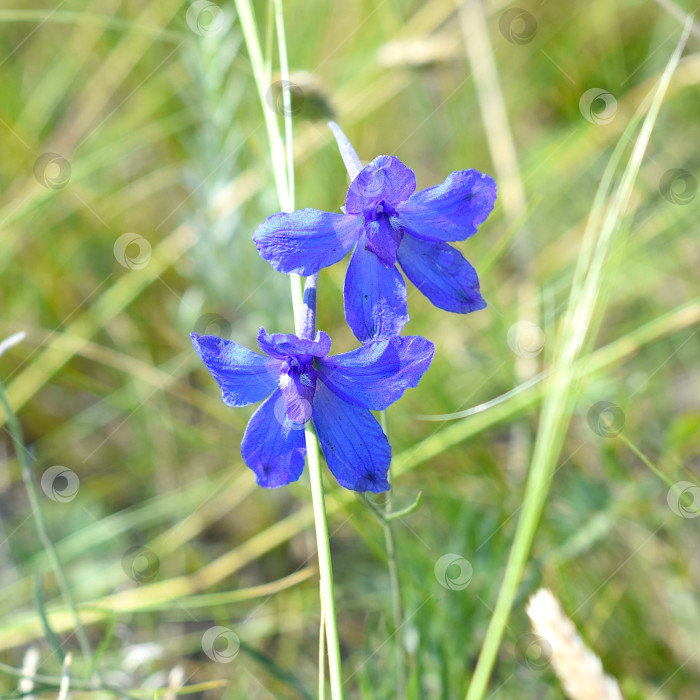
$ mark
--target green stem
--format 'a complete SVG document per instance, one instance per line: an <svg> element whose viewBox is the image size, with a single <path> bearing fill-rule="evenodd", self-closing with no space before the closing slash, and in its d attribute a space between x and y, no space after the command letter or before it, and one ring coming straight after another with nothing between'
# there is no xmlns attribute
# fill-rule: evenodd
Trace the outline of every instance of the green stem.
<svg viewBox="0 0 700 700"><path fill-rule="evenodd" d="M331 694L332 700L342 700L343 694L340 651L334 597L334 583L323 485L317 438L312 428L307 424L305 431L308 464L315 525L320 577L320 590L322 613L325 623Z"/></svg>
<svg viewBox="0 0 700 700"><path fill-rule="evenodd" d="M255 20L251 0L235 0L236 9L241 25L262 110L270 145L274 179L280 205L283 211L290 212L294 210L294 193L293 176L293 151L288 143L286 147L280 131L276 113L272 110L267 102L266 92L269 88L265 63L255 24ZM292 299L295 318L299 318L301 312L302 290L301 278L295 274L290 275ZM278 33L278 47L282 74L288 76L288 66L284 34ZM289 94L283 94L283 103L288 105L285 116L285 135L289 141L292 136L290 98ZM277 27L284 29L282 14L281 0L275 0L275 14Z"/></svg>
<svg viewBox="0 0 700 700"><path fill-rule="evenodd" d="M27 492L38 534L55 574L58 585L65 603L75 621L75 630L83 656L89 665L92 660L92 652L87 635L80 619L75 601L72 596L64 570L55 547L49 536L38 492L34 482L31 468L27 459L27 451L23 442L19 422L8 400L3 382L0 380L0 399L7 417L7 422L14 446L16 457L21 469L22 476Z"/></svg>
<svg viewBox="0 0 700 700"><path fill-rule="evenodd" d="M256 26L251 0L236 0L236 7L247 47L270 142L276 188L281 208L289 212L294 211L294 173L292 131L291 95L289 88L289 72L285 36L282 0L273 0L281 75L286 84L282 92L285 129L283 140L276 115L269 107L266 98L267 83L265 66ZM339 700L343 698L339 642L336 619L329 537L322 480L318 442L312 428L307 426L305 434L319 562L322 615L325 621L326 637L332 700ZM301 277L293 273L290 277L292 301L297 334L308 331L304 316ZM315 316L315 296L312 309Z"/></svg>
<svg viewBox="0 0 700 700"><path fill-rule="evenodd" d="M325 619L323 609L323 607L321 607L319 631L319 656L318 660L319 668L319 687L318 696L319 700L325 700Z"/></svg>
<svg viewBox="0 0 700 700"><path fill-rule="evenodd" d="M392 600L392 608L395 638L396 696L397 700L402 700L406 695L406 667L405 650L403 636L403 609L399 575L398 555L396 550L393 532L392 515L393 502L392 489L386 492L386 499L384 513L384 517L381 521L384 534L387 557L387 562ZM387 434L386 419L386 411L381 411L380 416L380 421L383 431ZM389 471L389 481L393 485L390 466Z"/></svg>
<svg viewBox="0 0 700 700"><path fill-rule="evenodd" d="M292 97L291 83L289 79L289 72L282 0L273 0L280 61L280 70L282 81L282 96L285 132L285 149L287 168L287 194L289 211L293 211L295 198L294 157L293 142L293 129L291 95Z"/></svg>
<svg viewBox="0 0 700 700"><path fill-rule="evenodd" d="M320 577L321 611L325 626L332 700L342 700L343 696L340 650L334 599L334 584L329 537L318 441L310 423L306 424L305 435L317 545ZM311 275L307 280L303 296L302 313L296 320L297 336L312 339L315 335L316 301L316 287L317 275ZM322 667L319 667L319 677L321 679Z"/></svg>

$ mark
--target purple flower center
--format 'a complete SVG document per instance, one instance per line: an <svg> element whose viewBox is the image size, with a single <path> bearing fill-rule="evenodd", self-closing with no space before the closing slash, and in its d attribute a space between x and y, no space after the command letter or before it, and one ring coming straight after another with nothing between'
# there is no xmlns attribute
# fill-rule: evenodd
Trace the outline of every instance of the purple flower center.
<svg viewBox="0 0 700 700"><path fill-rule="evenodd" d="M375 219L379 216L383 214L390 217L392 216L396 216L396 211L393 206L384 200L382 200L374 207L365 213L365 215L372 219Z"/></svg>
<svg viewBox="0 0 700 700"><path fill-rule="evenodd" d="M392 205L383 200L363 212L363 223L367 241L367 248L378 256L385 265L390 266L395 265L397 252L403 236L396 211Z"/></svg>
<svg viewBox="0 0 700 700"><path fill-rule="evenodd" d="M313 365L314 357L309 355L290 356L280 364L280 376L279 383L284 401L286 416L294 423L303 424L311 418L312 412L312 405L318 374Z"/></svg>

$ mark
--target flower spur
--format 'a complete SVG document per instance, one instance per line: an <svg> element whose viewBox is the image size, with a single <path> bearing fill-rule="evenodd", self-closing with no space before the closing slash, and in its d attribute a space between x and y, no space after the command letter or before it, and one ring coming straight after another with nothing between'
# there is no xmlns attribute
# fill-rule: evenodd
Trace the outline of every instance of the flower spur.
<svg viewBox="0 0 700 700"><path fill-rule="evenodd" d="M260 255L279 271L308 276L339 261L354 247L344 286L345 313L349 326L360 341L397 336L408 320L406 285L396 266L400 265L407 278L438 308L458 313L466 313L484 308L486 304L480 293L477 273L460 252L448 243L470 238L494 207L497 186L490 177L475 170L453 171L442 184L415 193L416 181L413 171L394 156L378 156L351 181L343 214L309 209L271 215L256 231L254 239Z"/></svg>

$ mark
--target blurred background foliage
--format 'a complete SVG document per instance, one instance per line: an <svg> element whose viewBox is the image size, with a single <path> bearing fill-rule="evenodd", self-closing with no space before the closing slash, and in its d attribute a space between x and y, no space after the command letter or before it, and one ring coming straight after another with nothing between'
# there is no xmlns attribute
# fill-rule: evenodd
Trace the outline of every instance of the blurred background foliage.
<svg viewBox="0 0 700 700"><path fill-rule="evenodd" d="M258 489L238 453L250 409L229 410L189 344L188 332L215 332L254 348L257 328L292 330L288 280L259 259L250 236L259 222L278 209L266 133L234 5L224 1L213 9L176 0L65 0L59 3L19 0L0 9L1 104L0 109L0 339L22 330L28 337L0 358L0 374L23 430L37 486L49 466L65 466L80 480L77 492L64 499L68 474L39 493L41 508L83 619L103 684L142 698L146 687L226 681L224 686L198 688L198 698L315 697L319 616L308 481L275 492ZM520 3L536 26L508 24L509 3L483 2L491 47L520 165L527 207L514 218L505 214L502 195L491 218L461 248L479 271L488 309L465 317L438 312L410 287L408 333L429 336L437 345L436 359L422 383L388 412L388 428L398 467L393 500L399 509L423 494L422 508L395 523L411 698L463 698L488 623L519 512L541 397L539 384L460 420L429 422L419 416L452 413L492 400L546 369L595 192L609 156L666 63L681 30L671 2ZM600 305L576 390L577 408L493 677L491 698L560 698L559 681L532 655L524 602L539 585L550 586L629 698L696 698L700 680L698 520L670 508L667 482L697 482L700 435L698 344L698 198L694 197L700 165L700 32L694 32L670 88L637 182L624 234L609 256ZM286 1L285 8L295 102L296 206L339 211L348 181L326 121L335 117L366 162L383 153L396 155L416 171L419 188L439 183L452 171L471 167L496 175L465 39L466 27L453 0ZM82 658L5 429L1 437L0 502L0 692L17 693L17 675L30 645L39 649L39 671L55 689L63 653L71 649L75 697L90 665ZM341 491L327 478L342 645L349 697L394 698L391 601L382 527L365 500ZM320 275L319 325L333 337L336 353L355 346L341 313L345 261ZM242 648L232 663L215 663L202 650L202 634L216 624L235 631ZM448 552L468 559L474 576L466 589L452 590L433 573L436 561ZM598 103L586 118L579 100L592 87L614 95L613 119L596 124ZM273 46L268 3L255 3L262 46ZM625 423L607 431L592 407L612 403ZM664 174L679 169L691 175L674 191L663 185ZM517 336L524 317L537 326L534 340ZM39 613L43 608L59 642L48 637ZM273 87L268 109L281 103Z"/></svg>

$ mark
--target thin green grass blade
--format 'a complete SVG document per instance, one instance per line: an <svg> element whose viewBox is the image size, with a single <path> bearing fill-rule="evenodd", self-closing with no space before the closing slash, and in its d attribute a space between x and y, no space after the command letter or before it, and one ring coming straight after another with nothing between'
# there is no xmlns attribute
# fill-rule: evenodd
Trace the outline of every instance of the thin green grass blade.
<svg viewBox="0 0 700 700"><path fill-rule="evenodd" d="M623 217L670 80L678 63L692 26L690 19L660 79L630 158L614 197L605 215L594 207L593 222L584 241L596 239L581 258L576 270L570 300L555 350L552 373L548 384L524 498L524 503L494 611L489 624L475 672L466 695L466 700L483 700L496 657L534 538L572 411L572 386L575 376L575 364L583 345L595 311L606 258Z"/></svg>
<svg viewBox="0 0 700 700"><path fill-rule="evenodd" d="M0 379L0 402L4 408L17 460L20 465L23 479L26 488L39 537L50 561L65 603L70 612L83 657L89 664L92 659L92 651L89 641L78 612L76 604L71 592L66 575L53 543L48 534L47 526L30 465L27 457L28 453L23 441L19 422L8 399L3 382Z"/></svg>
<svg viewBox="0 0 700 700"><path fill-rule="evenodd" d="M61 664L65 661L65 656L59 639L51 626L46 613L45 603L43 595L42 586L41 574L36 571L34 588L35 592L35 600L37 612L39 616L47 643L59 659Z"/></svg>
<svg viewBox="0 0 700 700"><path fill-rule="evenodd" d="M240 649L257 662L261 666L272 676L282 682L300 696L306 700L316 700L313 696L296 675L278 666L271 658L255 649L251 646L240 640Z"/></svg>

